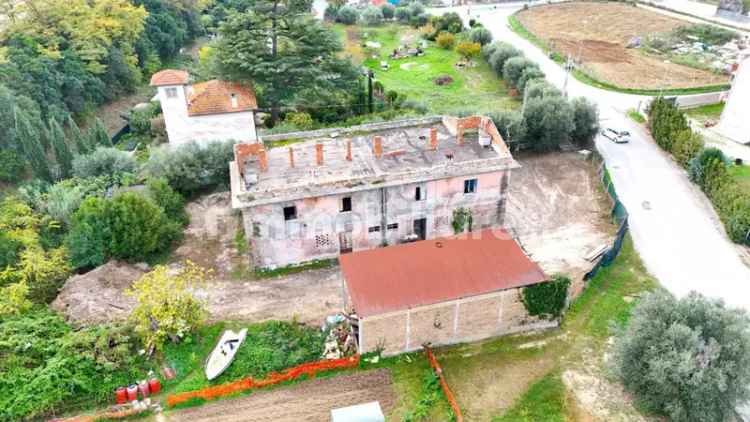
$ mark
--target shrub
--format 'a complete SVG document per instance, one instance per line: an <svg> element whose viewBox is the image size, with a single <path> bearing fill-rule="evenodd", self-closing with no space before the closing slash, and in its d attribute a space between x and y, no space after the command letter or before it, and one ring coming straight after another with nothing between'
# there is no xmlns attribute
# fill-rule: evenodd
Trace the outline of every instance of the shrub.
<svg viewBox="0 0 750 422"><path fill-rule="evenodd" d="M519 141L524 139L526 130L522 114L517 111L511 111L507 110L489 114L490 117L505 141Z"/></svg>
<svg viewBox="0 0 750 422"><path fill-rule="evenodd" d="M83 186L77 184L73 178L68 180L54 184L49 189L45 196L44 209L47 214L54 219L69 226L72 214L76 211L87 194Z"/></svg>
<svg viewBox="0 0 750 422"><path fill-rule="evenodd" d="M143 167L143 171L147 176L155 178L164 177L169 183L171 187L185 196L189 196L196 193L213 189L219 186L227 186L229 181L228 162L233 160L233 142L213 142L203 145L192 142L176 148L165 146L158 148L152 149L148 160Z"/></svg>
<svg viewBox="0 0 750 422"><path fill-rule="evenodd" d="M534 98L562 97L562 93L559 89L544 79L534 79L527 82L525 89L524 94L526 100Z"/></svg>
<svg viewBox="0 0 750 422"><path fill-rule="evenodd" d="M151 119L158 115L160 111L160 107L159 103L151 103L146 107L131 111L128 120L132 132L137 135L150 136L152 129Z"/></svg>
<svg viewBox="0 0 750 422"><path fill-rule="evenodd" d="M23 160L13 151L9 149L0 150L0 181L5 182L18 182L24 175L25 165Z"/></svg>
<svg viewBox="0 0 750 422"><path fill-rule="evenodd" d="M599 120L598 109L596 104L583 97L577 97L570 102L573 110L574 126L571 136L571 140L579 145L586 145L592 142L599 131Z"/></svg>
<svg viewBox="0 0 750 422"><path fill-rule="evenodd" d="M0 399L0 420L36 420L52 411L67 407L72 403L86 402L89 406L112 401L112 390L146 376L144 361L137 353L138 348L126 328L117 326L102 326L73 330L60 316L45 308L38 308L21 315L0 319L0 365L3 369L2 388L4 393Z"/></svg>
<svg viewBox="0 0 750 422"><path fill-rule="evenodd" d="M519 92L525 94L525 90L528 83L535 80L544 80L545 74L537 67L526 67L522 72L521 76L518 80L516 84L516 88Z"/></svg>
<svg viewBox="0 0 750 422"><path fill-rule="evenodd" d="M530 315L550 319L559 317L565 307L568 295L568 291L571 281L567 276L561 275L555 275L552 280L523 288L522 293L524 305Z"/></svg>
<svg viewBox="0 0 750 422"><path fill-rule="evenodd" d="M168 218L163 210L148 198L133 192L126 192L117 195L109 201L107 209L107 217L111 239L108 252L113 257L128 260L143 260L166 250L173 240L177 239L181 233L181 228L179 223Z"/></svg>
<svg viewBox="0 0 750 422"><path fill-rule="evenodd" d="M543 152L557 149L561 142L567 141L574 128L574 118L572 109L568 102L562 97L551 97L549 98L537 98L527 99L524 108L523 117L526 130L524 141L528 143L533 150Z"/></svg>
<svg viewBox="0 0 750 422"><path fill-rule="evenodd" d="M108 248L111 237L107 212L107 200L97 197L88 197L81 205L72 217L69 231L65 239L65 244L69 254L69 259L73 268L89 268L101 265L109 258Z"/></svg>
<svg viewBox="0 0 750 422"><path fill-rule="evenodd" d="M150 198L161 208L163 209L167 217L184 225L189 222L189 218L185 210L185 202L183 197L177 192L172 189L165 178L148 179L147 186Z"/></svg>
<svg viewBox="0 0 750 422"><path fill-rule="evenodd" d="M501 43L494 43L495 47L490 49L491 53L488 60L489 64L496 73L501 76L503 75L503 71L506 61L514 57L522 56L522 52L509 44L500 42Z"/></svg>
<svg viewBox="0 0 750 422"><path fill-rule="evenodd" d="M684 167L687 167L689 162L698 155L704 146L704 141L701 135L688 129L676 133L673 140L672 153L679 164Z"/></svg>
<svg viewBox="0 0 750 422"><path fill-rule="evenodd" d="M136 298L137 304L130 317L135 326L135 332L140 336L143 343L149 349L161 350L167 339L177 342L186 337L204 321L207 315L204 304L194 296L193 290L202 285L209 274L207 271L188 261L179 273L172 275L167 267L160 265L137 281L133 285L125 294Z"/></svg>
<svg viewBox="0 0 750 422"><path fill-rule="evenodd" d="M143 260L165 251L173 241L181 235L181 222L169 219L163 210L150 199L133 192L124 192L110 199L94 197L87 198L73 216L70 231L64 241L70 253L70 261L74 267L81 268L101 265L111 257L132 261Z"/></svg>
<svg viewBox="0 0 750 422"><path fill-rule="evenodd" d="M363 10L361 14L361 18L365 25L368 25L372 26L381 24L383 20L383 14L380 8L372 5L367 7Z"/></svg>
<svg viewBox="0 0 750 422"><path fill-rule="evenodd" d="M503 78L508 85L517 89L518 83L522 76L524 71L528 68L534 68L538 69L538 65L534 62L522 56L515 56L517 57L512 57L506 60L503 66Z"/></svg>
<svg viewBox="0 0 750 422"><path fill-rule="evenodd" d="M493 36L489 30L485 28L480 26L475 26L469 33L469 37L473 42L478 43L483 46L490 44L492 42Z"/></svg>
<svg viewBox="0 0 750 422"><path fill-rule="evenodd" d="M425 25L429 22L429 15L425 13L420 14L416 15L410 17L409 22L410 25L415 28L421 27Z"/></svg>
<svg viewBox="0 0 750 422"><path fill-rule="evenodd" d="M381 12L384 19L389 20L393 19L395 15L395 6L389 3L386 3L381 6Z"/></svg>
<svg viewBox="0 0 750 422"><path fill-rule="evenodd" d="M332 22L337 20L339 10L342 7L334 4L329 4L326 8L324 12L324 20L326 21L330 21Z"/></svg>
<svg viewBox="0 0 750 422"><path fill-rule="evenodd" d="M309 113L301 112L289 112L285 117L285 122L295 126L301 129L306 129L311 128L314 124L313 120Z"/></svg>
<svg viewBox="0 0 750 422"><path fill-rule="evenodd" d="M463 31L463 22L460 16L455 12L449 12L440 16L436 16L432 19L432 23L438 33L445 31L453 34L457 34ZM420 14L424 12L423 8ZM415 4L420 4L418 3L412 3Z"/></svg>
<svg viewBox="0 0 750 422"><path fill-rule="evenodd" d="M396 7L394 11L395 16L397 20L403 23L408 22L411 16L408 8L406 7Z"/></svg>
<svg viewBox="0 0 750 422"><path fill-rule="evenodd" d="M480 55L481 47L479 43L471 42L460 42L456 47L456 52L460 54L464 59L469 60Z"/></svg>
<svg viewBox="0 0 750 422"><path fill-rule="evenodd" d="M14 266L18 261L18 257L22 247L22 242L6 231L2 231L0 234L0 272L9 266Z"/></svg>
<svg viewBox="0 0 750 422"><path fill-rule="evenodd" d="M420 3L418 2L411 2L407 7L407 8L409 15L409 19L420 16L421 15L425 15L425 10L424 6Z"/></svg>
<svg viewBox="0 0 750 422"><path fill-rule="evenodd" d="M703 190L707 192L707 186L709 183L709 178L713 175L707 174L707 168L711 162L719 162L723 164L727 159L721 150L717 148L712 147L708 148L702 149L698 155L689 161L688 172L690 180L698 185Z"/></svg>
<svg viewBox="0 0 750 422"><path fill-rule="evenodd" d="M437 45L441 48L446 49L452 49L455 42L455 37L452 33L446 32L442 32L438 34L436 39Z"/></svg>
<svg viewBox="0 0 750 422"><path fill-rule="evenodd" d="M721 421L734 419L734 408L750 399L750 391L746 388L750 381L750 332L748 328L749 318L744 310L727 308L721 301L707 299L693 292L683 299L676 299L668 293L661 291L648 295L634 308L627 329L616 338L612 362L613 369L627 390L631 391L646 409L664 414L674 421Z"/></svg>
<svg viewBox="0 0 750 422"><path fill-rule="evenodd" d="M119 175L123 173L133 173L136 169L136 161L129 153L113 148L99 148L90 154L86 155L77 155L73 161L73 172L76 177L85 178L107 175Z"/></svg>
<svg viewBox="0 0 750 422"><path fill-rule="evenodd" d="M338 10L337 17L337 21L346 25L352 25L356 23L359 18L359 15L356 9L350 6L343 6Z"/></svg>

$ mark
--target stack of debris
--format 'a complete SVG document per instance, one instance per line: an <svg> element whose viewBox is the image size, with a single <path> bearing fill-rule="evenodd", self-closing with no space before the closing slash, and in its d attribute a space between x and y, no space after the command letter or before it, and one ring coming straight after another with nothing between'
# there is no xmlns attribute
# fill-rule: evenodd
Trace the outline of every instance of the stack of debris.
<svg viewBox="0 0 750 422"><path fill-rule="evenodd" d="M324 326L322 327L324 332L328 332L325 343L323 358L328 359L337 359L353 355L357 353L356 337L352 319L342 314L327 316Z"/></svg>

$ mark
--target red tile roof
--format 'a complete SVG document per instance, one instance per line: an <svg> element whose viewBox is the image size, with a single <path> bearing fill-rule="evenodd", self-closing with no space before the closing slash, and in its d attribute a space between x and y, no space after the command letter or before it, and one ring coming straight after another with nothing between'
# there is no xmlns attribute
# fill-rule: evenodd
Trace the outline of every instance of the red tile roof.
<svg viewBox="0 0 750 422"><path fill-rule="evenodd" d="M232 82L215 80L205 82L192 85L192 92L188 98L188 115L201 115L227 113L253 110L257 108L257 102L254 90L251 86L247 86ZM232 105L232 98L233 93L236 99L236 106Z"/></svg>
<svg viewBox="0 0 750 422"><path fill-rule="evenodd" d="M349 294L358 315L365 317L489 293L506 289L536 284L548 279L540 267L529 259L518 245L503 229L488 229L480 232L439 239L422 241L340 255L339 259Z"/></svg>
<svg viewBox="0 0 750 422"><path fill-rule="evenodd" d="M185 71L181 70L166 69L156 73L152 75L150 82L150 86L180 85L184 85L188 83L189 77L189 73Z"/></svg>

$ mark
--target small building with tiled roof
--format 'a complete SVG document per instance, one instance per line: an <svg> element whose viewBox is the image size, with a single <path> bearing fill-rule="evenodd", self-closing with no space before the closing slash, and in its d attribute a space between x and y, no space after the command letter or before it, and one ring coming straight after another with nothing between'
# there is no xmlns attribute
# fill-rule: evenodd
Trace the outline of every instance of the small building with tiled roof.
<svg viewBox="0 0 750 422"><path fill-rule="evenodd" d="M258 138L255 123L255 113L257 102L254 89L251 85L219 80L213 80L191 84L188 72L181 70L167 69L155 73L151 78L150 85L157 88L169 140L170 144L177 145L195 141L200 143L231 140L247 143L257 142Z"/></svg>
<svg viewBox="0 0 750 422"><path fill-rule="evenodd" d="M358 343L361 354L381 349L384 354L389 355L416 350L426 343L440 345L472 341L556 324L529 315L521 298L522 288L549 280L539 266L529 259L513 238L503 229L485 229L476 232L373 249L341 255L339 259L344 280L347 305L358 317Z"/></svg>

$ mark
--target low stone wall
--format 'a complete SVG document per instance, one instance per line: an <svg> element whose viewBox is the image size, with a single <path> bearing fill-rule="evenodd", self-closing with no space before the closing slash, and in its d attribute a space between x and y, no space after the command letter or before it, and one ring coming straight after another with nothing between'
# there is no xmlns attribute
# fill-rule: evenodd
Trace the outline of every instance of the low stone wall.
<svg viewBox="0 0 750 422"><path fill-rule="evenodd" d="M306 138L312 139L330 136L334 134L346 135L352 133L377 131L405 127L433 124L442 121L442 116L428 116L418 118L390 121L371 123L341 128L330 128L307 131L303 131L291 132L261 136L262 141L271 143L284 140Z"/></svg>

